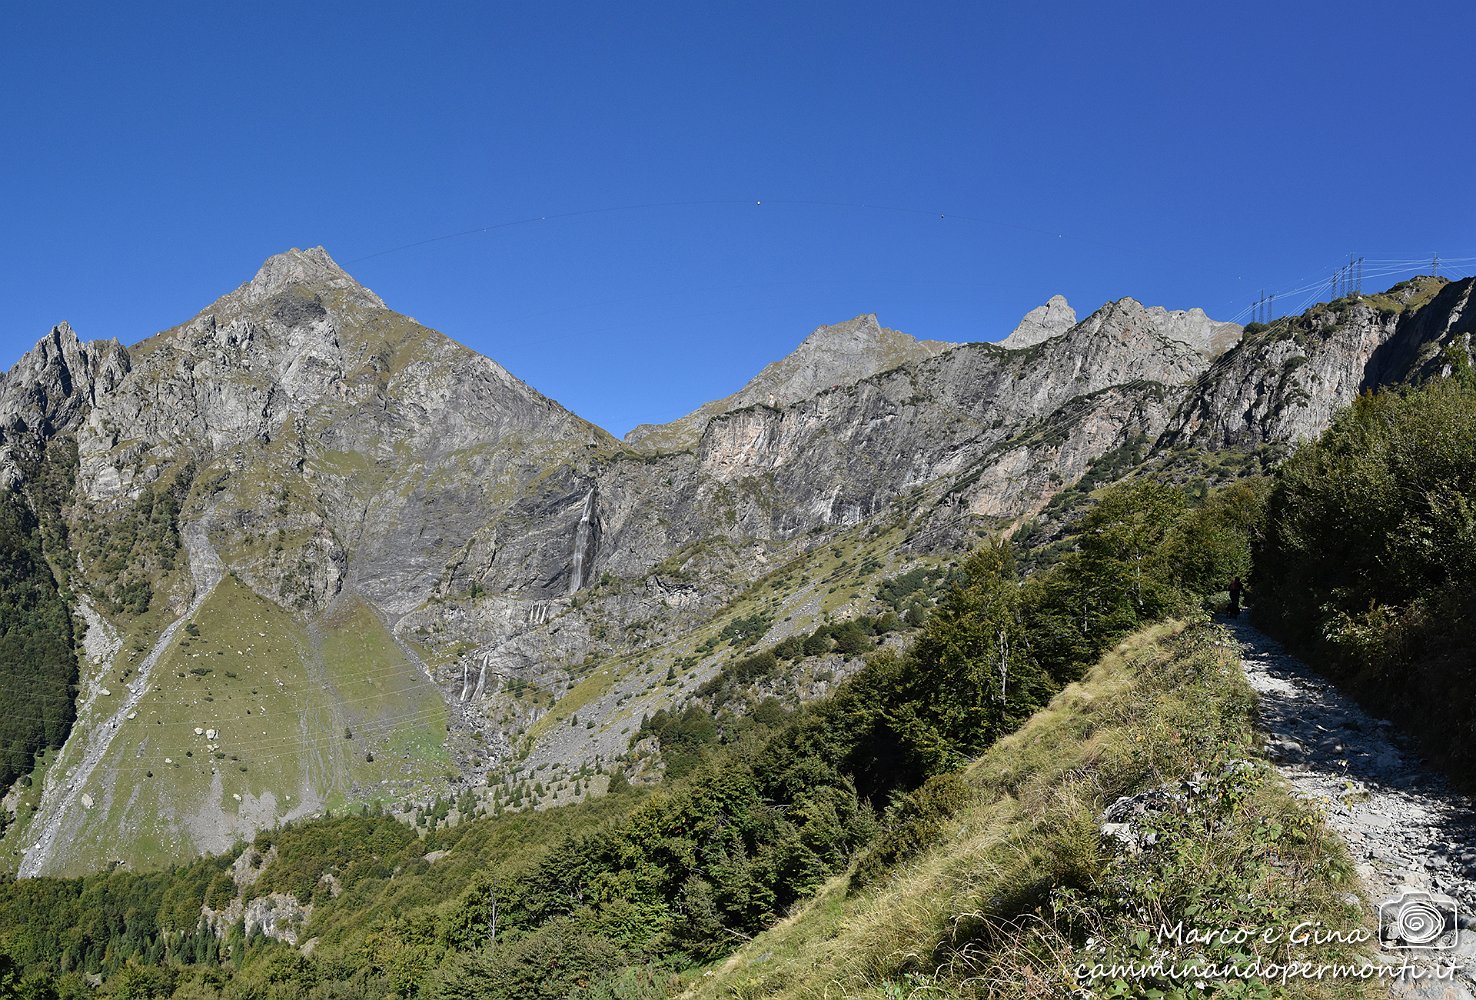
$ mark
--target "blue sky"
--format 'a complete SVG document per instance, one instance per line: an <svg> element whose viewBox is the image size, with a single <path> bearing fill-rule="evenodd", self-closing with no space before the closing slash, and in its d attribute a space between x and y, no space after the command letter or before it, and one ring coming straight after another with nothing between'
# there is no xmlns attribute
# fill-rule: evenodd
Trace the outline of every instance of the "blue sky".
<svg viewBox="0 0 1476 1000"><path fill-rule="evenodd" d="M424 4L6 4L0 20L0 184L5 204L0 250L0 362L8 366L55 322L69 319L82 335L135 341L179 322L249 277L270 253L319 243L392 306L493 357L537 388L617 434L638 422L670 419L734 388L817 326L867 312L920 338L998 340L1028 308L1060 291L1083 313L1120 295L1230 319L1261 291L1297 288L1354 252L1400 262L1433 252L1476 259L1474 4L1435 2L1407 12L1375 3L1178 3L1158 4L634 3ZM526 219L544 219L446 239L435 238Z"/></svg>

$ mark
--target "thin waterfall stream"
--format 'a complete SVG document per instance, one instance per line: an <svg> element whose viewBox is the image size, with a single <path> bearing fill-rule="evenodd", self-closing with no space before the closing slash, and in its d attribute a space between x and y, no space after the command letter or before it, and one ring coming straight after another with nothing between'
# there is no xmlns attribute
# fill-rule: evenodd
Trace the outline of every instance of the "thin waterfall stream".
<svg viewBox="0 0 1476 1000"><path fill-rule="evenodd" d="M569 594L573 595L580 589L585 581L585 560L588 547L595 502L595 491L592 486L584 500L582 514L576 530L571 562Z"/></svg>

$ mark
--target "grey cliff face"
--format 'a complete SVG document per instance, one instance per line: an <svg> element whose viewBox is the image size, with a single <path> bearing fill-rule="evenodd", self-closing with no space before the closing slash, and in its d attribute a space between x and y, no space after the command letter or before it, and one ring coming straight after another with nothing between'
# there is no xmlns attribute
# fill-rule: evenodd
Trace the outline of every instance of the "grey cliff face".
<svg viewBox="0 0 1476 1000"><path fill-rule="evenodd" d="M1476 332L1476 280L1469 278L1441 285L1427 304L1410 310L1407 317L1402 316L1394 335L1376 350L1365 369L1365 388L1423 379L1448 373L1447 350L1464 350L1468 357L1476 356L1473 344ZM1396 301L1406 295L1413 299L1421 298L1420 284L1410 290L1396 289Z"/></svg>
<svg viewBox="0 0 1476 1000"><path fill-rule="evenodd" d="M794 379L798 400L742 403L756 385L774 384L763 374L726 402L725 412L701 415L704 428L691 454L665 457L673 471L667 478L685 485L675 491L657 490L665 507L692 509L694 516L675 521L701 525L700 510L724 510L737 529L757 537L787 538L816 526L854 524L884 508L894 498L921 485L960 474L1071 401L1131 382L1185 388L1207 367L1206 358L1179 336L1178 316L1125 300L1109 305L1051 341L1018 351L987 344L962 345L925 355L845 384L817 385L815 377ZM866 318L815 332L790 359L765 369L804 373L834 369L811 365L821 350L843 349L857 339L876 338L874 322ZM1032 495L1000 513L1022 514L1040 500ZM601 495L620 497L622 469Z"/></svg>
<svg viewBox="0 0 1476 1000"><path fill-rule="evenodd" d="M21 452L39 441L74 429L88 409L114 390L130 370L130 354L115 341L81 342L69 324L64 322L55 327L9 371L0 376L0 477L8 487L16 482Z"/></svg>
<svg viewBox="0 0 1476 1000"><path fill-rule="evenodd" d="M610 437L527 387L493 362L385 308L376 296L354 283L320 250L291 252L269 260L255 278L183 325L139 345L131 372L97 400L77 431L81 495L98 507L129 503L156 478L183 462L223 467L222 501L199 513L227 548L283 530L306 536L309 603L329 601L346 580L383 607L403 612L429 597L453 556L497 535L488 518L515 517L526 483L553 465L612 444ZM244 557L243 573L278 599L287 596L250 557ZM508 582L526 585L547 567L507 568Z"/></svg>
<svg viewBox="0 0 1476 1000"><path fill-rule="evenodd" d="M1178 399L1207 365L1200 352L1159 332L1157 314L1115 305L1049 343L1018 352L987 344L966 344L782 405L749 405L710 417L694 449L637 461L615 461L599 476L603 540L598 567L624 577L644 572L670 550L719 533L780 544L816 529L853 526L886 510L895 499L927 485L969 480L955 501L992 517L1012 519L1038 508L1103 450L1118 446L1126 435L1160 433ZM1041 475L1021 478L1017 466L1030 460L1042 463ZM1066 416L1079 399L1094 416ZM1101 393L1126 386L1112 404ZM1051 446L1027 443L1046 435Z"/></svg>

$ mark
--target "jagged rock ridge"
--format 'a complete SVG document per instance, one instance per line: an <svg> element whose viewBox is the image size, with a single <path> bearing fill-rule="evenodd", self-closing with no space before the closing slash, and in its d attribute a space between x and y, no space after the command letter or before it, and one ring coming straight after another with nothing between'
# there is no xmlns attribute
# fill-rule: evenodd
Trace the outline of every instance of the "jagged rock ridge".
<svg viewBox="0 0 1476 1000"><path fill-rule="evenodd" d="M1476 316L1471 300L1474 278L1451 283L1435 277L1417 277L1379 295L1351 296L1318 306L1299 316L1283 318L1216 359L1165 431L1160 447L1251 448L1261 444L1288 445L1314 436L1328 425L1333 415L1363 391L1428 376L1438 369L1443 351L1454 344L1469 352Z"/></svg>
<svg viewBox="0 0 1476 1000"><path fill-rule="evenodd" d="M130 370L129 353L115 340L83 343L67 322L59 323L9 371L0 376L0 483L13 488L19 477L24 454L44 439L73 430L87 410L112 391Z"/></svg>
<svg viewBox="0 0 1476 1000"><path fill-rule="evenodd" d="M1134 299L1124 298L1097 311L1086 322L1095 327L1129 324L1143 324L1152 328L1156 335L1191 346L1209 358L1218 357L1239 341L1243 329L1237 324L1212 320L1199 308L1171 311L1159 306L1145 308ZM1012 349L1026 349L1061 336L1078 325L1077 315L1062 295L1055 295L1045 304L1030 311L1000 345Z"/></svg>

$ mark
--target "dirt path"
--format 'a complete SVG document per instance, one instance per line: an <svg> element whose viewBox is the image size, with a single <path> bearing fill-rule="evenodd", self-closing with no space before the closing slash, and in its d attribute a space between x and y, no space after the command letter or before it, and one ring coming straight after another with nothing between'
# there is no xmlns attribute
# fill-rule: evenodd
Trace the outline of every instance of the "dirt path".
<svg viewBox="0 0 1476 1000"><path fill-rule="evenodd" d="M1376 904L1411 890L1440 894L1456 900L1460 915L1460 943L1454 951L1439 952L1457 962L1456 984L1426 984L1414 989L1396 987L1396 995L1414 997L1476 997L1476 861L1476 802L1452 789L1442 777L1423 764L1406 739L1388 722L1369 715L1346 695L1242 619L1228 624L1241 644L1246 674L1260 697L1260 712L1269 754L1300 797L1320 804L1329 825L1345 840L1363 878L1368 896Z"/></svg>
<svg viewBox="0 0 1476 1000"><path fill-rule="evenodd" d="M148 691L153 668L168 649L177 631L193 617L224 574L224 567L200 524L187 525L182 532L182 542L187 553L195 590L193 599L183 613L164 630L139 667L119 705L109 717L92 727L81 760L66 771L64 779L59 776L56 785L60 797L53 797L50 781L43 797L42 814L44 818L32 845L24 854L18 869L17 878L35 877L42 874L58 841L64 820L79 804L84 788L107 752L115 736ZM80 738L82 727L74 727L72 738Z"/></svg>

